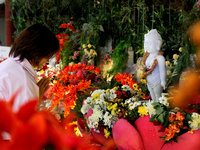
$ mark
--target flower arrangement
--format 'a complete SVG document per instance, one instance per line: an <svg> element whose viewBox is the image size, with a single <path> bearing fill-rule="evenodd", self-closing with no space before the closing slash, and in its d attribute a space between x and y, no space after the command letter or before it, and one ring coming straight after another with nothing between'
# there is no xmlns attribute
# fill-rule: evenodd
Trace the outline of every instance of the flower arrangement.
<svg viewBox="0 0 200 150"><path fill-rule="evenodd" d="M85 115L86 115L89 109L92 109L93 113L88 119L89 124L88 125L89 128L95 128L95 131L98 132L98 127L102 125L106 127L105 134L107 138L110 134L110 130L117 119L122 118L132 119L131 110L133 110L139 105L141 105L141 102L133 96L134 92L133 91L129 86L125 85L124 85L120 87L115 87L111 89L103 90L105 89L99 89L94 91L91 95L91 96L86 99L82 108L81 107L81 112Z"/></svg>
<svg viewBox="0 0 200 150"><path fill-rule="evenodd" d="M61 71L57 74L56 79L50 89L49 94L48 92L48 97L52 97L53 96L50 109L57 106L58 104L63 103L65 109L64 114L65 117L69 114L70 110L74 108L76 104L77 97L77 93L83 91L81 92L85 92L85 90L91 86L91 79L94 80L96 79L94 79L98 74L99 76L101 71L98 67L94 67L93 65L88 66L84 64L73 64L75 65L67 66ZM83 74L83 70L86 73L88 78L84 78Z"/></svg>
<svg viewBox="0 0 200 150"><path fill-rule="evenodd" d="M98 89L92 92L91 96L87 97L81 109L81 111L85 116L90 109L94 112L93 113L88 119L88 127L90 128L94 128L95 132L99 132L98 127L100 126L104 126L105 128L104 132L106 137L108 137L111 133L112 127L115 122L116 121L121 118L125 118L131 122L133 122L140 116L137 112L138 106L142 105L141 100L145 99L145 95L140 88L133 78L133 76L128 74L129 73L125 73L121 74L117 74L114 78L117 82L119 84L110 89Z"/></svg>

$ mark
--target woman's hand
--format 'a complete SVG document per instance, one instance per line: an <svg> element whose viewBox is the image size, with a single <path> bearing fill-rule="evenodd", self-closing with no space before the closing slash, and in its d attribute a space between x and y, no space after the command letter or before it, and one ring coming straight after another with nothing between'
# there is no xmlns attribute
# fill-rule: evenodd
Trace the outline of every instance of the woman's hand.
<svg viewBox="0 0 200 150"><path fill-rule="evenodd" d="M39 99L43 99L42 98L44 94L49 88L50 78L48 77L43 77L37 84L39 88Z"/></svg>

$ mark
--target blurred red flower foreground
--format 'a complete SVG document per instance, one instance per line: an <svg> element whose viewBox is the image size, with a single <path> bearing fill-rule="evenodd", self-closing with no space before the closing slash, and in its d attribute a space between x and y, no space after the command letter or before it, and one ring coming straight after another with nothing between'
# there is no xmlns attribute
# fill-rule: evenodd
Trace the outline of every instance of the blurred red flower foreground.
<svg viewBox="0 0 200 150"><path fill-rule="evenodd" d="M74 126L68 126L75 118L75 114L71 114L66 118L60 122L56 119L54 115L47 111L37 111L38 100L32 100L20 108L18 112L14 113L12 111L12 105L15 100L17 93L10 99L9 103L3 100L0 100L0 133L6 132L10 134L11 139L7 141L3 139L3 136L0 136L0 149L3 150L46 150L50 149L59 150L68 149L66 150L85 149L90 150L90 149L94 150L98 149L103 150L113 149L114 144L112 141L108 141L103 145L98 144L95 140L91 135L84 135L84 138L76 136L74 130Z"/></svg>

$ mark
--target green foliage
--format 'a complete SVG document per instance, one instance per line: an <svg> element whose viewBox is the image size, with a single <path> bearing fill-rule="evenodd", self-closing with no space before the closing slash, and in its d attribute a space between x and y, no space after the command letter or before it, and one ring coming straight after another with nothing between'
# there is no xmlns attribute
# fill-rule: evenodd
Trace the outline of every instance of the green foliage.
<svg viewBox="0 0 200 150"><path fill-rule="evenodd" d="M128 42L124 40L122 41L118 44L114 50L114 51L111 56L112 61L113 59L113 64L112 69L107 72L111 75L115 75L120 72L124 70L123 69L126 67L128 56L128 52L127 54L126 47L127 49L130 45L131 44L127 43Z"/></svg>
<svg viewBox="0 0 200 150"><path fill-rule="evenodd" d="M45 25L51 29L56 35L60 32L59 25L63 23L67 23L71 21L74 21L74 25L77 27L83 26L82 25L84 21L85 23L85 19L88 13L87 8L82 6L86 5L87 0L78 0L74 1L70 0L40 0L16 0L11 2L12 14L11 18L10 18L13 22L16 29L14 36L16 37L23 29L35 23L41 23Z"/></svg>
<svg viewBox="0 0 200 150"><path fill-rule="evenodd" d="M80 50L80 37L78 36L81 36L77 33L73 34L73 35L69 37L68 41L65 42L64 45L63 51L61 53L61 59L64 67L65 66L67 65L71 62L77 63L81 62L82 58L83 54L84 56L84 52L81 48ZM77 58L73 60L72 58L70 60L70 56L71 57L73 57L75 52L79 52L79 56L77 57L75 57Z"/></svg>
<svg viewBox="0 0 200 150"><path fill-rule="evenodd" d="M165 57L171 58L178 48L182 46L187 48L187 45L184 39L189 26L200 18L200 9L197 8L196 1L191 0L177 1L165 0L161 2L160 0L152 1L138 0L134 1L126 0L101 0L97 1L79 0L74 1L70 0L16 0L11 2L12 12L11 20L12 20L16 29L15 33L15 37L25 28L30 25L36 23L42 23L51 29L56 34L60 33L61 29L59 28L60 24L72 21L74 26L78 31L80 35L73 39L71 39L65 44L66 48L62 53L64 64L68 64L68 59L72 54L72 50L80 50L80 45L84 43L89 43L95 46L98 54L100 53L98 46L104 46L107 39L111 36L113 49L115 49L122 40L129 41L134 50L134 61L136 62L138 57L143 56L143 47L144 35L149 30L156 28L161 35L163 40L162 50ZM188 66L188 58L190 51L187 52L179 60L185 62L177 66L177 77L173 81L177 80L182 70ZM125 66L121 65L113 69L120 70ZM96 57L95 62L100 61L100 57ZM126 59L120 62L125 63ZM121 58L114 61L118 62ZM111 70L113 73L118 71ZM78 42L76 46L74 42Z"/></svg>
<svg viewBox="0 0 200 150"><path fill-rule="evenodd" d="M179 78L180 78L182 72L186 70L189 67L193 67L191 66L191 62L190 58L192 53L193 55L196 50L196 48L192 45L191 44L188 40L186 40L183 47L182 48L182 56L181 54L179 60L178 58L178 63L175 67L175 68L177 75L177 76L172 77L172 83L176 83L179 82Z"/></svg>
<svg viewBox="0 0 200 150"><path fill-rule="evenodd" d="M187 31L190 26L195 22L200 20L200 8L197 8L197 4L196 3L190 11L184 11L182 12L182 16L180 17L182 17L180 21L181 21L182 25L182 27L181 25L183 31Z"/></svg>

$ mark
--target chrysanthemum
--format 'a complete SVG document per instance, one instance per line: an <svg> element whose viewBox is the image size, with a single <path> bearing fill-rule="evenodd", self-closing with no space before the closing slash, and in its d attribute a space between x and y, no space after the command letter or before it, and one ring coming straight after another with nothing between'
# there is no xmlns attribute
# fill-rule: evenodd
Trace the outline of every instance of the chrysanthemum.
<svg viewBox="0 0 200 150"><path fill-rule="evenodd" d="M157 114L156 113L156 111L153 105L151 104L154 102L149 102L151 101L147 102L145 105L146 110L147 108L147 112L148 112L150 116L153 115Z"/></svg>
<svg viewBox="0 0 200 150"><path fill-rule="evenodd" d="M138 108L138 112L140 116L148 115L147 110L145 107L146 106L141 106Z"/></svg>
<svg viewBox="0 0 200 150"><path fill-rule="evenodd" d="M191 129L197 130L200 129L200 115L197 113L192 113L192 117L191 115L192 121L190 121L188 122Z"/></svg>
<svg viewBox="0 0 200 150"><path fill-rule="evenodd" d="M167 98L164 96L163 96L159 98L159 102L164 105L166 106L170 106L169 105Z"/></svg>
<svg viewBox="0 0 200 150"><path fill-rule="evenodd" d="M109 111L108 113L107 110L103 117L104 126L105 125L109 125L107 126L111 127L112 119L112 115L109 115Z"/></svg>

